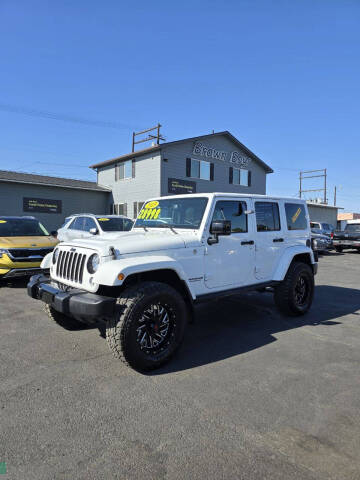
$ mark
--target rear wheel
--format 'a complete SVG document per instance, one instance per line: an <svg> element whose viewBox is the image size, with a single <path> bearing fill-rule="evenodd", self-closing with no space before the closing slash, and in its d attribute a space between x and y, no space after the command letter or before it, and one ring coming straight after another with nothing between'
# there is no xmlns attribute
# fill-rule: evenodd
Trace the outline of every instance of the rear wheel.
<svg viewBox="0 0 360 480"><path fill-rule="evenodd" d="M341 253L343 250L343 248L341 247L335 247L335 250L339 253Z"/></svg>
<svg viewBox="0 0 360 480"><path fill-rule="evenodd" d="M109 346L114 355L128 365L139 371L148 371L159 367L169 361L182 342L185 330L187 309L183 298L176 290L168 285L157 282L143 282L124 291L117 301L116 315L107 322L106 336Z"/></svg>
<svg viewBox="0 0 360 480"><path fill-rule="evenodd" d="M297 316L305 314L311 306L314 293L314 277L313 272L310 266L304 263L294 262L290 266L284 280L275 288L274 295L275 302L280 311L288 315Z"/></svg>

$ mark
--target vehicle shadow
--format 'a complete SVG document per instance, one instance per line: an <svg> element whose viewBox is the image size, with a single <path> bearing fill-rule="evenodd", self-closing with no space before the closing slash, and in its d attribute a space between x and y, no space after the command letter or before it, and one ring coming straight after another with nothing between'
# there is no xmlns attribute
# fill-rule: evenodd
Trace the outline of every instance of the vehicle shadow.
<svg viewBox="0 0 360 480"><path fill-rule="evenodd" d="M274 304L272 295L268 293L262 294L256 293L235 297L212 303L204 307L198 308L195 323L188 326L187 333L184 342L177 355L165 366L146 375L160 375L190 369L236 356L264 346L277 340L274 335L281 332L308 325L312 326L323 325L331 326L341 324L337 318L350 314L360 315L357 311L360 307L360 290L333 286L320 285L316 289L314 302L310 312L303 317L290 317L282 316L277 310Z"/></svg>

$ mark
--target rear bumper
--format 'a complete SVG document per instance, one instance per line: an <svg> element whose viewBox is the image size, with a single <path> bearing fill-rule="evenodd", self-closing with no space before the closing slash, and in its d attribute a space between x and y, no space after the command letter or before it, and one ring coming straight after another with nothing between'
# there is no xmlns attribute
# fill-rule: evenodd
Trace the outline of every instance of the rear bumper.
<svg viewBox="0 0 360 480"><path fill-rule="evenodd" d="M71 289L68 291L62 291L52 284L49 277L42 275L34 275L30 280L27 286L28 295L32 298L40 300L49 305L59 312L86 321L93 322L110 316L114 313L116 298L102 296L84 291L79 289Z"/></svg>
<svg viewBox="0 0 360 480"><path fill-rule="evenodd" d="M333 246L335 247L350 248L360 248L360 239L358 240L335 240L334 238L333 242Z"/></svg>

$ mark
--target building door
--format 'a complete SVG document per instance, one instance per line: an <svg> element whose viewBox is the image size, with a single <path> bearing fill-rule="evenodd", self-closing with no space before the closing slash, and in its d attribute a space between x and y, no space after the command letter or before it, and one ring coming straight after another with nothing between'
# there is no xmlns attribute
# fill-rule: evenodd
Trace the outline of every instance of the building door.
<svg viewBox="0 0 360 480"><path fill-rule="evenodd" d="M228 236L219 236L219 242L215 244L207 246L205 257L205 284L208 289L219 289L230 286L235 288L244 284L248 284L255 283L254 272L255 253L254 244L254 230L252 222L248 222L249 219L245 212L249 207L251 203L251 199L245 199L241 201L223 200L217 200L212 219L215 220L230 220L232 225L232 233Z"/></svg>

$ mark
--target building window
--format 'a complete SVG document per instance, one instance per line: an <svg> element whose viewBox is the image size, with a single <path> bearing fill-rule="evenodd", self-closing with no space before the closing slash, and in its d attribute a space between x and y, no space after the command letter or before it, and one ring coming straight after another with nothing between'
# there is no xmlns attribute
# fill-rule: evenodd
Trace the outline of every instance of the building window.
<svg viewBox="0 0 360 480"><path fill-rule="evenodd" d="M189 177L205 180L212 181L214 180L214 164L206 161L188 158L186 160L186 176Z"/></svg>
<svg viewBox="0 0 360 480"><path fill-rule="evenodd" d="M134 202L133 207L133 218L137 218L138 214L140 211L144 203L145 202Z"/></svg>
<svg viewBox="0 0 360 480"><path fill-rule="evenodd" d="M123 215L127 216L127 204L125 203L121 203L117 204L112 204L112 214L117 215Z"/></svg>
<svg viewBox="0 0 360 480"><path fill-rule="evenodd" d="M250 186L251 184L251 173L249 170L230 167L230 183L234 184L235 185L246 186Z"/></svg>
<svg viewBox="0 0 360 480"><path fill-rule="evenodd" d="M115 179L116 181L135 177L134 166L134 162L133 160L129 160L124 162L123 162L115 166Z"/></svg>

